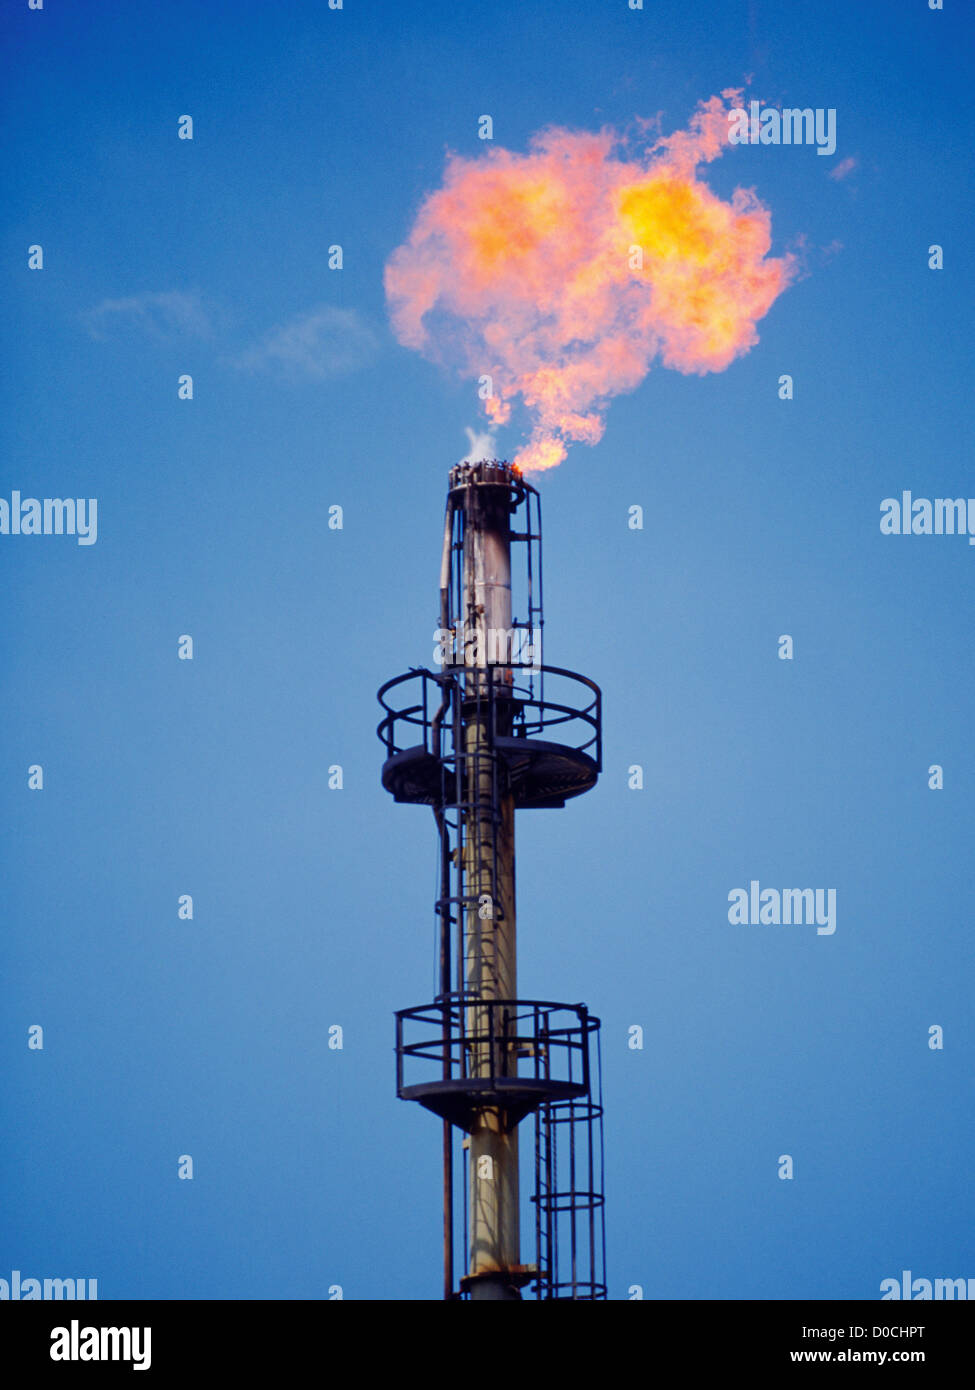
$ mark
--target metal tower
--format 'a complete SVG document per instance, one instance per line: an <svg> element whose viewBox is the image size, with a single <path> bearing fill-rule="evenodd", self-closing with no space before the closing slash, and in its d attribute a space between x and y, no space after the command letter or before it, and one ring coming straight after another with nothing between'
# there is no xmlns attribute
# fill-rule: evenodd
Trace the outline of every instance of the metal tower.
<svg viewBox="0 0 975 1390"><path fill-rule="evenodd" d="M537 1298L606 1298L599 1021L584 1006L518 998L516 952L515 809L560 807L595 784L601 765L600 688L583 676L542 664L541 522L539 493L507 462L482 461L450 470L440 580L439 670L415 669L386 683L377 694L385 714L377 731L387 750L381 780L397 801L432 806L440 838L439 992L432 1003L396 1014L397 1093L443 1118L444 1185L444 1297L511 1301L529 1287ZM519 1125L533 1115L535 1261L523 1263L520 1241ZM467 1269L455 1288L454 1249L462 1241ZM512 549L523 545L524 565L513 593ZM464 1132L460 1165L455 1154L455 1129Z"/></svg>

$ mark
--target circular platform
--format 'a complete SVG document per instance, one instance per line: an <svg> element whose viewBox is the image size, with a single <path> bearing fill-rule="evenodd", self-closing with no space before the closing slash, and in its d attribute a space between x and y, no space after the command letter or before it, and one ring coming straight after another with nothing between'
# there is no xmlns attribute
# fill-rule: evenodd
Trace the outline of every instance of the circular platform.
<svg viewBox="0 0 975 1390"><path fill-rule="evenodd" d="M508 1127L513 1128L523 1118L544 1103L581 1097L588 1093L584 1083L540 1078L475 1078L465 1077L438 1080L404 1087L398 1092L401 1099L416 1101L442 1118L469 1132L478 1111L486 1107L497 1107L506 1111Z"/></svg>
<svg viewBox="0 0 975 1390"><path fill-rule="evenodd" d="M492 745L507 769L508 781L517 808L525 809L560 807L568 800L591 789L598 779L598 764L587 753L556 743L536 739L497 736ZM459 798L453 768L445 764L421 745L398 752L387 759L382 768L382 785L399 802L433 806L454 805L467 799L462 777Z"/></svg>

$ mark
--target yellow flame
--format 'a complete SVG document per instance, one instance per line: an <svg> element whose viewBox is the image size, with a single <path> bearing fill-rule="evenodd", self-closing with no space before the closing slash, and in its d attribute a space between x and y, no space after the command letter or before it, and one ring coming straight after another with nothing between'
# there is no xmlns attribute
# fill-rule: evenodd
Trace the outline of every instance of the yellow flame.
<svg viewBox="0 0 975 1390"><path fill-rule="evenodd" d="M426 198L407 241L393 253L386 268L385 282L393 327L400 340L480 381L489 376L494 390L481 404L493 426L509 423L514 402L520 398L532 421L531 437L515 458L525 472L552 468L565 459L569 442L597 443L602 435L605 406L614 395L636 388L656 360L688 374L722 370L759 340L755 325L796 274L793 257L771 258L770 214L752 193L738 189L730 201L721 200L696 174L700 163L717 157L727 145L727 105L714 96L699 107L686 130L657 141L641 161L616 158L613 132L595 135L550 128L534 137L525 156L496 147L480 159L449 158L443 187ZM737 104L740 92L723 93L728 104Z"/></svg>

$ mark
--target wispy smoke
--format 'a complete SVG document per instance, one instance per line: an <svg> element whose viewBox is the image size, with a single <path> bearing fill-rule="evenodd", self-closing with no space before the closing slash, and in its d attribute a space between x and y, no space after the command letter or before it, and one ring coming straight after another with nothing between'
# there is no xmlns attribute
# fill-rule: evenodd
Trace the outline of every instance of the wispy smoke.
<svg viewBox="0 0 975 1390"><path fill-rule="evenodd" d="M524 470L552 467L565 457L567 442L597 443L604 430L603 414L610 397L635 388L656 361L685 373L720 371L759 340L755 325L796 273L793 257L770 258L770 214L751 191L737 188L730 201L722 201L697 176L697 168L727 149L728 111L741 93L728 91L700 105L686 130L655 140L637 160L624 158L619 137L608 129L595 134L552 128L535 135L525 156L495 147L478 159L449 156L442 187L427 197L406 242L393 253L386 267L385 286L393 327L400 341L476 380L489 375L494 393L483 405L493 426L508 422L513 402L520 397L532 419L531 438L515 459Z"/></svg>
<svg viewBox="0 0 975 1390"><path fill-rule="evenodd" d="M468 452L460 462L477 462L485 459L489 460L496 457L496 444L494 435L489 432L478 432L469 427L465 427L465 434L467 435L469 447Z"/></svg>

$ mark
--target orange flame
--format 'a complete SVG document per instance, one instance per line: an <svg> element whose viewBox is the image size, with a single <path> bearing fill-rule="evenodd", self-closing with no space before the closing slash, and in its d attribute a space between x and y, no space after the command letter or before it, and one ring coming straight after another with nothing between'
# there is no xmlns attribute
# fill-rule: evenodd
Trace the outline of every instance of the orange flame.
<svg viewBox="0 0 975 1390"><path fill-rule="evenodd" d="M742 95L732 89L701 104L687 129L656 141L639 162L613 156L620 142L609 129L595 135L552 128L533 136L526 156L494 147L481 159L449 155L442 188L426 197L407 241L394 252L386 267L385 284L393 328L400 341L437 361L454 363L466 377L491 377L493 393L481 404L494 426L508 423L515 398L520 397L533 419L531 438L514 460L525 471L547 469L564 460L570 442L596 444L604 431L603 413L610 398L637 387L656 360L687 374L722 370L759 340L755 325L797 273L793 256L770 258L770 214L750 190L738 189L726 203L697 178L697 166L720 155L727 146L728 110Z"/></svg>

